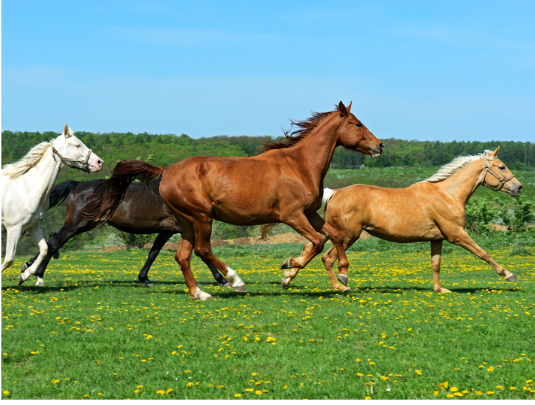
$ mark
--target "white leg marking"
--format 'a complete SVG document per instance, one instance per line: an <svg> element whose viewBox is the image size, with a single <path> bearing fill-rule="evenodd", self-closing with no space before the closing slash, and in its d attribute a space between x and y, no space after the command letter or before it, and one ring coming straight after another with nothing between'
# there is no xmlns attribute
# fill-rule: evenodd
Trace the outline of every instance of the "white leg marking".
<svg viewBox="0 0 535 405"><path fill-rule="evenodd" d="M212 298L213 297L209 294L202 291L201 289L197 288L197 290L195 294L195 299L203 301L207 300Z"/></svg>
<svg viewBox="0 0 535 405"><path fill-rule="evenodd" d="M227 279L230 283L232 287L240 287L245 285L244 283L239 276L236 271L227 266L227 271L228 271L227 275Z"/></svg>
<svg viewBox="0 0 535 405"><path fill-rule="evenodd" d="M37 277L37 281L35 285L39 287L45 287L46 285L43 278L39 277Z"/></svg>

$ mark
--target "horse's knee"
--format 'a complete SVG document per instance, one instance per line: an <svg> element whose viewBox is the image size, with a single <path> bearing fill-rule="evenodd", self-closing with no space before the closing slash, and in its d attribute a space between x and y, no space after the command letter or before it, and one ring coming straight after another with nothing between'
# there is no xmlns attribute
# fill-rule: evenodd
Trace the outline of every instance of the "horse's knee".
<svg viewBox="0 0 535 405"><path fill-rule="evenodd" d="M203 245L196 245L194 249L194 253L199 257L201 258L205 258L209 256L211 254L211 250L209 246Z"/></svg>

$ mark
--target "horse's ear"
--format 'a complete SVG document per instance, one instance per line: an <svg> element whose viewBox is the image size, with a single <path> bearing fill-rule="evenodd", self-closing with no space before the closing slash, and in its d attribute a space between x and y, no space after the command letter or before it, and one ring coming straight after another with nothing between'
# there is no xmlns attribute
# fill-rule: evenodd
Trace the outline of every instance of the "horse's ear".
<svg viewBox="0 0 535 405"><path fill-rule="evenodd" d="M497 156L500 148L500 146L498 146L490 155L490 156L495 157Z"/></svg>
<svg viewBox="0 0 535 405"><path fill-rule="evenodd" d="M68 124L65 124L62 135L66 138L68 138L70 135L69 127Z"/></svg>
<svg viewBox="0 0 535 405"><path fill-rule="evenodd" d="M348 108L346 108L348 112L350 112L352 104L352 101L350 101L350 104L346 107Z"/></svg>
<svg viewBox="0 0 535 405"><path fill-rule="evenodd" d="M340 114L340 117L345 117L349 115L348 111L342 101L341 100L338 106L338 110Z"/></svg>

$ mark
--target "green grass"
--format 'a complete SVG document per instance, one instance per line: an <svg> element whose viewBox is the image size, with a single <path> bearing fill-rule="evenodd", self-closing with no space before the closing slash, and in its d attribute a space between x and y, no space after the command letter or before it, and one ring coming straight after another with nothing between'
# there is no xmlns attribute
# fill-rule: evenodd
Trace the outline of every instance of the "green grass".
<svg viewBox="0 0 535 405"><path fill-rule="evenodd" d="M16 281L23 257L2 275L2 399L152 399L326 399L414 399L449 398L526 399L535 397L534 367L535 281L534 247L523 246L521 254L513 254L513 247L488 249L494 258L520 278L517 283L508 283L483 262L459 248L449 248L443 255L442 282L453 294L434 294L427 245L414 245L414 249L390 243L388 251L377 241L372 240L349 253L351 293L334 293L318 258L314 259L287 290L280 289L280 263L289 254L298 255L302 246L264 247L223 247L216 253L245 280L249 293L239 294L215 284L209 272L197 258L193 262L193 271L201 288L215 297L206 303L191 300L173 258L173 252L164 251L148 274L155 286L149 289L135 282L147 252L139 250L107 254L69 253L52 262L45 276L46 288L34 288L32 279L19 288Z"/></svg>

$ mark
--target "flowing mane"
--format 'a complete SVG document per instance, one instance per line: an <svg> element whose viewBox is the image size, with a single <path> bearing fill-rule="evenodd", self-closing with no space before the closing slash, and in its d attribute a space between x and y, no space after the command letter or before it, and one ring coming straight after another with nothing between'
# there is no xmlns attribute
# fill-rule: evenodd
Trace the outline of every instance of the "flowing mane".
<svg viewBox="0 0 535 405"><path fill-rule="evenodd" d="M456 158L449 163L442 166L435 174L424 181L433 183L440 182L450 177L455 173L476 160L484 157L488 157L489 153L493 152L489 150L486 150L482 153L477 155L469 156L461 156ZM496 158L488 158L493 160Z"/></svg>
<svg viewBox="0 0 535 405"><path fill-rule="evenodd" d="M44 155L46 151L50 148L50 142L43 142L33 147L22 159L17 162L5 165L2 170L2 175L9 176L12 180L26 173L39 162Z"/></svg>
<svg viewBox="0 0 535 405"><path fill-rule="evenodd" d="M287 148L295 145L304 139L318 124L321 121L334 112L338 111L338 109L333 111L320 113L314 112L311 118L300 122L291 120L291 125L299 127L300 128L290 133L290 130L284 132L285 140L278 142L274 141L266 142L263 147L264 151Z"/></svg>

